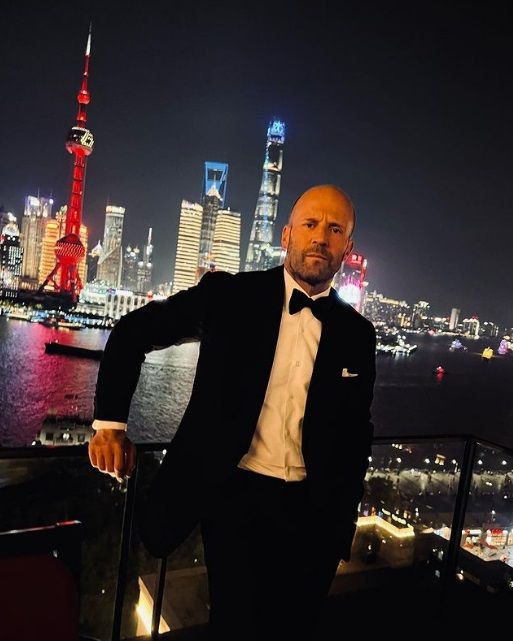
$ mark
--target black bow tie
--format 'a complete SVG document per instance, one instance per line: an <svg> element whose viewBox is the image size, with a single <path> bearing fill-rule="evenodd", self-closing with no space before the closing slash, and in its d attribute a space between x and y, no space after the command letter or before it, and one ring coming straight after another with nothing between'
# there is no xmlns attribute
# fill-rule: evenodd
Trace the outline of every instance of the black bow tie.
<svg viewBox="0 0 513 641"><path fill-rule="evenodd" d="M289 303L289 313L292 315L298 312L305 307L309 307L311 310L313 315L321 322L325 319L331 306L331 296L324 296L314 300L309 297L298 289L293 289L293 291Z"/></svg>

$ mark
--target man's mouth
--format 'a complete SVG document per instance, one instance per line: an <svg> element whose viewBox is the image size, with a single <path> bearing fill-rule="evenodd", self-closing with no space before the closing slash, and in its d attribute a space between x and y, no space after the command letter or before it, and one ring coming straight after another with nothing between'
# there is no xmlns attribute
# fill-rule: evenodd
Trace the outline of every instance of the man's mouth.
<svg viewBox="0 0 513 641"><path fill-rule="evenodd" d="M314 253L309 253L305 256L308 257L320 259L327 261L327 257L323 255Z"/></svg>

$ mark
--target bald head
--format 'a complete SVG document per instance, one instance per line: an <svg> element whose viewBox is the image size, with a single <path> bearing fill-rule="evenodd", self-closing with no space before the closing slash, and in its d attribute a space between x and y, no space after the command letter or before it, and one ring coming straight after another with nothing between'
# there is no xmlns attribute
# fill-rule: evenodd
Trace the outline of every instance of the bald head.
<svg viewBox="0 0 513 641"><path fill-rule="evenodd" d="M353 234L356 221L356 215L353 203L348 195L340 187L330 184L324 184L311 187L300 195L294 203L291 210L288 221L288 226L292 226L295 213L305 206L309 207L313 203L315 207L323 204L333 208L335 210L340 207L345 210L350 209L350 230L349 237Z"/></svg>
<svg viewBox="0 0 513 641"><path fill-rule="evenodd" d="M354 246L351 237L355 223L355 214L353 205L348 195L336 185L319 185L306 190L294 204L288 222L282 233L282 247L287 250L284 266L302 288L311 295L324 290L329 286L334 275Z"/></svg>

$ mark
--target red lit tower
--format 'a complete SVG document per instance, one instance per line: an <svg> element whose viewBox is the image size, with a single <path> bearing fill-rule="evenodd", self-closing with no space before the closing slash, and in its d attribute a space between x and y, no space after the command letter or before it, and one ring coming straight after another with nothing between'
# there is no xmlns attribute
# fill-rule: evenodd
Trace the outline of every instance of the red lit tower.
<svg viewBox="0 0 513 641"><path fill-rule="evenodd" d="M91 41L91 25L90 27L86 47L84 69L81 88L77 96L78 106L76 125L70 129L66 142L66 148L74 157L71 191L67 208L66 219L65 235L57 241L55 246L56 264L54 268L39 288L40 293L49 281L53 282L55 292L71 296L72 302L76 301L83 286L78 271L78 263L85 257L85 249L80 239L80 229L82 218L82 214L87 158L92 152L94 140L91 131L86 128L86 108L90 101L90 95L88 89L89 65Z"/></svg>

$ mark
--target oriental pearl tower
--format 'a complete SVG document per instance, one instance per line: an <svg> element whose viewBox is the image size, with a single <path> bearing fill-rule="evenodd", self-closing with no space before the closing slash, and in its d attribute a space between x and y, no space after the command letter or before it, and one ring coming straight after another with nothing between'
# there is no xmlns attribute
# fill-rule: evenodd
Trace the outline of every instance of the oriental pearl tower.
<svg viewBox="0 0 513 641"><path fill-rule="evenodd" d="M76 123L70 130L66 142L66 150L74 156L71 191L68 203L66 217L65 235L57 241L55 247L56 265L39 288L40 293L49 282L53 283L54 291L70 297L72 302L76 302L83 286L78 271L78 265L85 255L85 249L79 237L82 215L87 157L92 153L94 141L92 132L86 128L86 108L90 101L90 95L88 89L89 65L91 45L91 27L90 25L86 48L83 77L80 91L77 96L78 108Z"/></svg>

